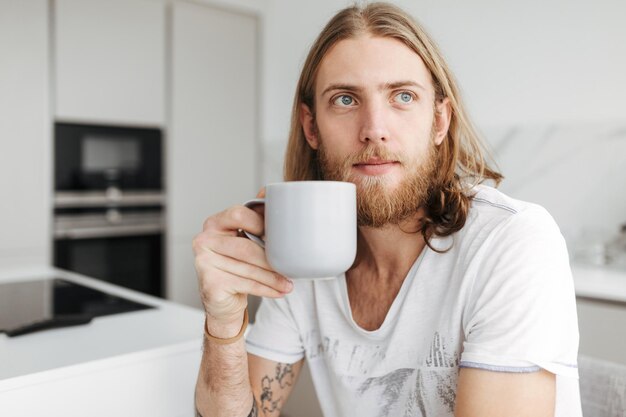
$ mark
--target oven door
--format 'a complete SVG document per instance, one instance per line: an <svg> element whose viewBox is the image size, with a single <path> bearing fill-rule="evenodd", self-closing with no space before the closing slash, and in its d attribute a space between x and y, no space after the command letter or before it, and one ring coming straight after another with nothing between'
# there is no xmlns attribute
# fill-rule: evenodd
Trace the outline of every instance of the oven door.
<svg viewBox="0 0 626 417"><path fill-rule="evenodd" d="M144 213L139 215L123 214L114 209L110 209L101 214L73 215L59 215L55 220L54 265L60 268L76 272L134 290L165 298L163 280L163 229L160 213L156 213L151 216Z"/></svg>

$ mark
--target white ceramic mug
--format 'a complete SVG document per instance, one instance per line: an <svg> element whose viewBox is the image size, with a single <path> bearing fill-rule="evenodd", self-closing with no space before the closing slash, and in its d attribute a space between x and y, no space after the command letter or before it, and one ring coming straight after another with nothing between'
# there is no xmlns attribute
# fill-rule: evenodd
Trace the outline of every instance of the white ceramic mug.
<svg viewBox="0 0 626 417"><path fill-rule="evenodd" d="M353 263L356 255L357 226L356 221L356 185L346 182L324 181L296 181L270 184L266 186L265 198L251 200L245 203L248 208L260 204L265 204L265 241L245 231L247 236L265 248L267 260L274 270L290 278L331 278L346 272Z"/></svg>

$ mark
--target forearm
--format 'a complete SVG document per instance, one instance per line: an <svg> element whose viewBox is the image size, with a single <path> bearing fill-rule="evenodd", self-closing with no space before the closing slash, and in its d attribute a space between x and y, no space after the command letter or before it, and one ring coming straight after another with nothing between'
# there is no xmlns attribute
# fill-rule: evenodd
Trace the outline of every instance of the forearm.
<svg viewBox="0 0 626 417"><path fill-rule="evenodd" d="M196 388L196 407L199 414L204 417L214 417L227 416L232 417L254 415L253 411L254 399L249 378L247 353L245 347L245 342L243 338L231 344L222 345L205 338L202 358ZM227 329L216 329L209 325L209 332L217 337L233 333Z"/></svg>
<svg viewBox="0 0 626 417"><path fill-rule="evenodd" d="M247 417L257 417L259 416L256 402L253 402L252 408L250 412ZM196 408L195 417L203 417L198 411Z"/></svg>

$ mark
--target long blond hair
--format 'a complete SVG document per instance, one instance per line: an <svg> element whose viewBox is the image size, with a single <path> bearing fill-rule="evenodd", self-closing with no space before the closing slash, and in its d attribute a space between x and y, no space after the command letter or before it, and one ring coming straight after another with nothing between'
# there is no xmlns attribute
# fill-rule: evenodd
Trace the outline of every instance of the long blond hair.
<svg viewBox="0 0 626 417"><path fill-rule="evenodd" d="M487 160L488 152L468 117L461 99L457 84L439 49L426 32L413 18L401 9L388 3L372 3L367 5L347 7L336 14L324 28L311 48L304 64L297 87L293 105L290 132L285 156L284 177L286 181L313 180L322 179L319 168L317 152L308 145L300 121L301 103L305 104L315 113L315 81L320 64L329 49L339 41L367 33L377 36L398 39L419 55L430 72L435 92L435 100L440 101L448 97L452 110L448 134L436 151L437 164L428 198L424 206L426 214L422 222L421 231L427 242L432 235L447 236L462 228L466 220L471 198L468 192L473 186L486 180L493 180L497 186L503 178L500 173L489 167Z"/></svg>

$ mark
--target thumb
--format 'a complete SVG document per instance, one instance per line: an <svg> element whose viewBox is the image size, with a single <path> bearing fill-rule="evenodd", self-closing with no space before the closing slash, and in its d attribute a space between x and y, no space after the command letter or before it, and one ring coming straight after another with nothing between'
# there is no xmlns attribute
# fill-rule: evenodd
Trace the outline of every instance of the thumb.
<svg viewBox="0 0 626 417"><path fill-rule="evenodd" d="M253 210L262 215L264 215L265 204L257 204L252 207ZM265 198L265 187L262 187L259 191L256 196L256 198Z"/></svg>

